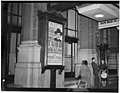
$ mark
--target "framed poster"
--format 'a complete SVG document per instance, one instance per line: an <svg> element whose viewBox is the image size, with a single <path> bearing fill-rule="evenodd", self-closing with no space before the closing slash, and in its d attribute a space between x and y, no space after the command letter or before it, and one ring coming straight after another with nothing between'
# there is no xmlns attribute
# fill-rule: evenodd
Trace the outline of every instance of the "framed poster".
<svg viewBox="0 0 120 93"><path fill-rule="evenodd" d="M48 39L47 54L47 65L63 65L63 25L62 24L51 21L48 21Z"/></svg>

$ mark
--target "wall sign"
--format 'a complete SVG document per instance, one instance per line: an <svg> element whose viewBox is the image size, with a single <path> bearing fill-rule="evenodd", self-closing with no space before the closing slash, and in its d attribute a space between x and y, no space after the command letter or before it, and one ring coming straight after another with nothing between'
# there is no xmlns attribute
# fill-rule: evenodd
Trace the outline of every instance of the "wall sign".
<svg viewBox="0 0 120 93"><path fill-rule="evenodd" d="M63 55L62 50L63 52L62 48L63 42L63 25L55 22L49 21L48 22L48 46L47 50L48 48L47 57L47 65L63 65L62 58L63 60Z"/></svg>
<svg viewBox="0 0 120 93"><path fill-rule="evenodd" d="M99 29L101 29L111 27L118 26L119 24L119 19L113 19L104 21L98 23Z"/></svg>

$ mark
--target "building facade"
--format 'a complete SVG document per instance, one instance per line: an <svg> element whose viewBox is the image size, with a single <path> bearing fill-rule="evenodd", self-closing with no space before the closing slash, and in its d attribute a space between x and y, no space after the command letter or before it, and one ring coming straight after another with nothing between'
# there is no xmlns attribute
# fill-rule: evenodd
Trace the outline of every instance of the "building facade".
<svg viewBox="0 0 120 93"><path fill-rule="evenodd" d="M88 6L90 5L86 3L82 4L77 2L78 3L53 3L49 2L27 3L2 2L1 7L2 7L1 16L2 27L1 31L2 37L2 58L1 62L2 74L2 82L3 86L7 86L8 83L14 83L15 85L19 85L23 87L42 88L50 88L51 86L51 73L49 69L45 70L43 74L42 72L43 68L42 64L44 64L44 54L43 52L45 47L41 45L41 35L42 33L47 34L41 31L46 29L40 29L46 25L44 24L39 23L42 22L39 16L40 16L39 12L59 15L66 19L64 23L64 37L69 37L69 41L65 40L64 42L63 65L65 67L63 71L59 75L59 69L56 70L56 88L64 88L64 82L69 78L75 78L78 76L79 70L82 60L87 60L89 64L88 66L89 66L91 73L91 85L94 86L94 81L93 70L91 66L91 57L95 57L97 65L98 63L99 65L102 58L103 58L108 66L109 74L115 73L114 74L118 75L119 53L119 32L117 28L115 27L118 27L118 22L114 25L108 23L109 27L103 24L103 28L101 27L100 29L100 22L106 23L103 21L107 21L108 20L98 21L82 14L77 11L82 7ZM101 52L99 49L100 45L105 39L105 44L109 44L109 48L105 50L105 54L101 54ZM78 40L77 42L71 41L74 39L73 38ZM47 43L46 40L43 40L44 43ZM119 21L117 17L115 18ZM77 7L75 6L79 6L79 8ZM109 20L113 20L115 19L111 19ZM100 55L104 55L103 57Z"/></svg>

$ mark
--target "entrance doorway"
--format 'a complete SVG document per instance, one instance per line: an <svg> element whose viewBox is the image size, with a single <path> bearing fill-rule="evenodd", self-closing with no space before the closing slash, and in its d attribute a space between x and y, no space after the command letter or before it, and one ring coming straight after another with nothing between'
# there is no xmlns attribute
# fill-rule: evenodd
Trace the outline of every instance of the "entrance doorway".
<svg viewBox="0 0 120 93"><path fill-rule="evenodd" d="M108 28L105 28L100 30L101 38L100 38L102 43L103 39L103 37L106 41L107 39L108 49L106 49L104 53L101 53L101 55L100 59L103 59L104 59L107 65L108 70L108 74L111 75L115 75L116 74L117 76L118 72L119 58L119 32L116 27L112 27ZM102 57L103 55L103 58Z"/></svg>
<svg viewBox="0 0 120 93"><path fill-rule="evenodd" d="M75 65L77 58L77 44L78 38L74 38L72 37L66 36L65 41L67 46L66 50L67 48L66 52L67 50L67 56L65 58L65 78L74 78L75 76Z"/></svg>
<svg viewBox="0 0 120 93"><path fill-rule="evenodd" d="M65 70L65 78L67 78L71 77L71 78L75 76L75 69L74 71L75 64L75 60L73 54L74 47L73 49L73 47L74 43L70 43L72 44L68 44L68 45L70 49L69 48L70 56L65 58L66 61L65 62L66 69Z"/></svg>
<svg viewBox="0 0 120 93"><path fill-rule="evenodd" d="M18 52L17 48L20 44L21 39L20 36L21 38L22 22L22 3L2 3L2 32L1 30L2 38L2 60L1 64L2 68L2 79L6 81L5 82L6 84L11 83L15 82L14 81L15 65L17 61L17 52Z"/></svg>

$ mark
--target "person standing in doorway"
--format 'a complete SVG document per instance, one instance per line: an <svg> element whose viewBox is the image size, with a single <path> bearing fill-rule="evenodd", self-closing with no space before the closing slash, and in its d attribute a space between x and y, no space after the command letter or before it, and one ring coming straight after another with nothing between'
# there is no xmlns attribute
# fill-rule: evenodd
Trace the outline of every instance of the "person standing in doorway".
<svg viewBox="0 0 120 93"><path fill-rule="evenodd" d="M95 61L95 60L94 56L91 60L92 60L92 63L91 64L93 69L94 81L94 88L99 88L99 67Z"/></svg>

